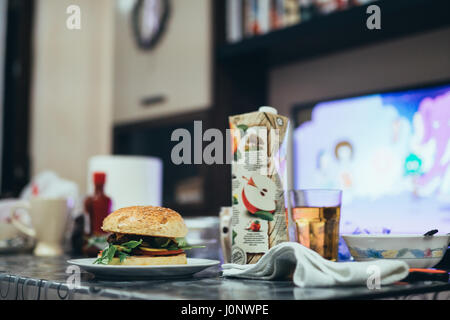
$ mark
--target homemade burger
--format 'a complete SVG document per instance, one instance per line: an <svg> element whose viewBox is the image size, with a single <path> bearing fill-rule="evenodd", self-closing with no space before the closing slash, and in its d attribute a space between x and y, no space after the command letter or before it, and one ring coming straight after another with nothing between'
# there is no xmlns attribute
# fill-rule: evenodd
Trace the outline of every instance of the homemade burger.
<svg viewBox="0 0 450 320"><path fill-rule="evenodd" d="M188 231L181 215L173 210L167 208L152 206L135 206L120 209L110 214L104 219L102 229L103 231L112 233L107 239L109 246L99 253L98 258L94 263L99 264L122 265L164 265L187 264L185 250L194 248L193 246L189 246L184 238Z"/></svg>

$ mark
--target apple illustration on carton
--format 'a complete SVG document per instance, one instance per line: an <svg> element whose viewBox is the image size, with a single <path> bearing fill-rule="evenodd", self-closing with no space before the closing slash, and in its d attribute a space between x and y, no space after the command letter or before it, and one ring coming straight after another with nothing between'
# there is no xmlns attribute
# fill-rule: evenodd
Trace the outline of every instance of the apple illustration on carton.
<svg viewBox="0 0 450 320"><path fill-rule="evenodd" d="M250 213L254 214L258 212L265 212L272 213L275 211L276 207L275 197L276 193L276 186L274 182L270 179L268 177L257 174L255 174L249 179L242 177L248 181L244 186L242 190L242 199L243 203L246 208Z"/></svg>

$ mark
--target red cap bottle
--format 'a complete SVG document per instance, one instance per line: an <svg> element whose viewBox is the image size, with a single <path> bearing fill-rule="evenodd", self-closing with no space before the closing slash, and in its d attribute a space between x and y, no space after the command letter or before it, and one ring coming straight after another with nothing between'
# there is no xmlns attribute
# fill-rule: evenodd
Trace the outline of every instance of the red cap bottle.
<svg viewBox="0 0 450 320"><path fill-rule="evenodd" d="M108 196L104 194L104 186L106 182L106 174L103 172L94 172L93 176L93 180L95 188L94 195L87 197L85 201L85 210L89 217L90 225L89 235L100 235L104 234L101 228L104 219L111 212L112 202Z"/></svg>
<svg viewBox="0 0 450 320"><path fill-rule="evenodd" d="M106 174L103 172L95 172L94 171L93 176L94 185L100 184L104 185L106 181Z"/></svg>

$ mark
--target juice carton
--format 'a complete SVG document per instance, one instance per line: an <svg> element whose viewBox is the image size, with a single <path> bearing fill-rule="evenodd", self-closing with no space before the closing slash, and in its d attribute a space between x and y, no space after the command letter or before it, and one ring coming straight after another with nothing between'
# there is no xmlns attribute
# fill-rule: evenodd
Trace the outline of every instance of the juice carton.
<svg viewBox="0 0 450 320"><path fill-rule="evenodd" d="M288 241L286 200L287 176L287 155L289 124L289 118L277 114L276 109L269 107L261 107L258 111L229 117L231 133L232 157L232 244L231 262L239 264L252 264L258 261L264 253L277 244Z"/></svg>

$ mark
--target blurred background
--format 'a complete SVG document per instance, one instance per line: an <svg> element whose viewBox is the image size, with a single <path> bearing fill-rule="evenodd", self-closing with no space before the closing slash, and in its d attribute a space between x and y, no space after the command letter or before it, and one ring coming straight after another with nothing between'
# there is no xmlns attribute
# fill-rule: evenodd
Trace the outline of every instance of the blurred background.
<svg viewBox="0 0 450 320"><path fill-rule="evenodd" d="M261 105L275 106L281 114L291 117L294 129L311 118L311 112L299 113L305 106L325 101L410 88L440 87L450 84L450 33L449 2L445 0L275 0L158 0L0 0L0 102L1 194L3 198L17 197L35 176L48 171L76 184L80 195L92 193L92 171L99 170L121 172L107 175L106 194L122 193L137 194L146 191L151 202L173 208L188 216L217 215L221 206L231 205L230 169L228 165L174 165L169 158L174 144L170 139L173 129L185 128L193 132L193 120L203 120L203 130L212 127L224 130L228 127L228 116L256 110ZM368 18L367 7L373 3L381 8L381 29L370 30L366 24ZM327 134L326 129L314 132L308 139ZM448 142L448 127L443 139ZM410 108L418 111L418 103ZM77 29L77 13L80 23Z"/></svg>

